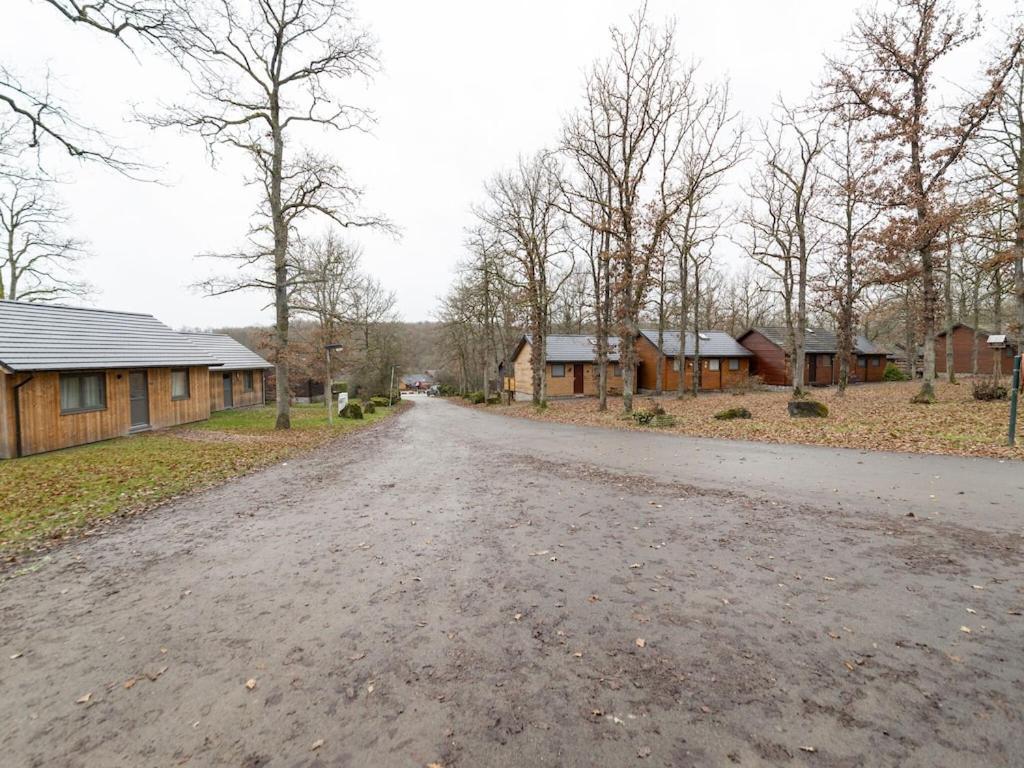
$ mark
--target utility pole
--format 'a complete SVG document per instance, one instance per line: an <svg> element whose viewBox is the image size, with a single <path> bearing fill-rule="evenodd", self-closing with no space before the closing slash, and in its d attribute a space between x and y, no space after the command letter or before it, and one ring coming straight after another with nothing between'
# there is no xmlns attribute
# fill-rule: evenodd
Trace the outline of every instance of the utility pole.
<svg viewBox="0 0 1024 768"><path fill-rule="evenodd" d="M333 388L331 362L331 354L332 350L341 351L345 348L340 344L325 344L326 360L326 367L325 400L329 424L333 425Z"/></svg>
<svg viewBox="0 0 1024 768"><path fill-rule="evenodd" d="M1021 381L1022 353L1018 353L1014 359L1014 366L1013 370L1010 409L1008 444L1011 447L1015 446L1017 426L1018 403Z"/></svg>
<svg viewBox="0 0 1024 768"><path fill-rule="evenodd" d="M390 384L389 389L389 409L393 404L394 379L395 369L394 364L391 368Z"/></svg>

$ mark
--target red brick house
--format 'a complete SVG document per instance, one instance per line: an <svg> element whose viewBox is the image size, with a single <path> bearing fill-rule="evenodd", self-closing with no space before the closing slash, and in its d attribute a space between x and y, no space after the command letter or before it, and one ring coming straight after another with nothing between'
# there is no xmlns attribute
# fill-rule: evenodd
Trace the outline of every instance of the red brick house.
<svg viewBox="0 0 1024 768"><path fill-rule="evenodd" d="M757 375L768 385L792 386L792 369L788 360L786 327L781 326L751 328L739 336L737 340L741 345L752 352L751 375ZM826 386L838 383L839 369L837 358L838 341L836 332L818 328L808 328L805 337L805 359L804 384L811 386ZM888 354L863 336L857 334L854 338L854 350L850 357L849 382L875 382L882 381Z"/></svg>

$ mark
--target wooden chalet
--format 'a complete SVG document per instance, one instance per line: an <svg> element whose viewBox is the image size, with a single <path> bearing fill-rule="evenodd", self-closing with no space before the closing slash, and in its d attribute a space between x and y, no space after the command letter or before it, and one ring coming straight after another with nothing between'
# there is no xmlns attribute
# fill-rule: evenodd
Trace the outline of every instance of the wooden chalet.
<svg viewBox="0 0 1024 768"><path fill-rule="evenodd" d="M599 370L596 353L596 338L592 335L579 335L548 335L546 339L546 362L545 366L546 394L550 397L597 396ZM531 362L532 340L531 335L523 335L509 358L512 362L512 380L508 388L520 399L532 397L532 366ZM623 377L618 354L619 338L609 336L608 394L621 394L623 390Z"/></svg>
<svg viewBox="0 0 1024 768"><path fill-rule="evenodd" d="M657 371L660 357L663 367L662 390L666 392L677 390L680 376L680 358L684 359L684 388L692 388L693 368L699 340L700 352L700 388L707 390L720 390L732 387L748 377L753 353L741 345L726 332L713 330L700 331L696 337L693 333L686 333L685 344L681 345L679 331L664 331L661 338L661 349L663 356L659 356L658 335L657 330L642 330L637 341L637 350L640 363L638 378L640 392L655 392L657 384Z"/></svg>
<svg viewBox="0 0 1024 768"><path fill-rule="evenodd" d="M8 301L0 301L0 459L24 456L208 418L210 413L210 368L220 364L186 336L167 327L149 315Z"/></svg>
<svg viewBox="0 0 1024 768"><path fill-rule="evenodd" d="M1009 338L1001 349L993 349L989 344L990 332L972 327L958 322L952 328L953 369L955 374L970 374L989 375L996 372L997 360L1003 374L1007 374L1012 371L1013 360L1019 349ZM947 347L947 331L936 334L935 340L935 364L937 373L947 373L946 351ZM975 366L975 349L977 350L976 367Z"/></svg>
<svg viewBox="0 0 1024 768"><path fill-rule="evenodd" d="M209 370L210 411L214 412L228 409L265 404L265 372L273 368L272 364L227 334L201 333L185 333L187 337L210 357L222 364Z"/></svg>
<svg viewBox="0 0 1024 768"><path fill-rule="evenodd" d="M792 386L792 368L789 362L786 328L781 326L751 328L739 336L737 341L753 353L750 374L759 376L768 385ZM817 328L808 328L805 337L805 359L804 384L811 386L825 386L839 383L839 366L837 359L838 338L834 331ZM850 357L849 382L882 382L888 354L863 336L857 334L854 338L854 350Z"/></svg>

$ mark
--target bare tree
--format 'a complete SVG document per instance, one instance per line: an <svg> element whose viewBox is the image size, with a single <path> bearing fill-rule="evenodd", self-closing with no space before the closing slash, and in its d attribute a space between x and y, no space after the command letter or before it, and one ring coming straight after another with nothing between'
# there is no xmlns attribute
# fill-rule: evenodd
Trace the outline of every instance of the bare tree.
<svg viewBox="0 0 1024 768"><path fill-rule="evenodd" d="M844 394L850 378L850 361L854 346L854 336L857 323L856 308L863 291L874 281L875 229L884 211L874 203L876 197L875 188L879 167L878 159L868 156L860 133L861 127L848 107L839 107L832 113L832 140L826 149L821 172L824 178L824 204L816 215L828 228L826 236L829 245L824 272L818 280L821 298L835 318L838 329L837 354L839 367L838 394Z"/></svg>
<svg viewBox="0 0 1024 768"><path fill-rule="evenodd" d="M550 155L540 153L530 158L520 158L514 170L497 174L485 187L487 201L475 209L476 216L509 267L498 273L508 284L521 292L528 317L528 329L531 336L532 398L535 405L542 406L546 400L546 343L554 298L574 270L566 237L566 222L557 200L561 190L560 169Z"/></svg>
<svg viewBox="0 0 1024 768"><path fill-rule="evenodd" d="M0 236L4 240L0 256L0 299L39 302L53 301L87 294L90 288L75 272L75 265L85 254L82 242L64 232L71 219L53 189L53 181L36 173L6 166L0 168Z"/></svg>
<svg viewBox="0 0 1024 768"><path fill-rule="evenodd" d="M289 241L299 223L310 215L322 215L342 227L387 227L386 219L358 213L362 190L349 181L342 167L331 158L301 147L292 134L302 127L318 127L338 132L367 129L373 118L365 109L339 102L330 88L353 77L371 77L378 68L374 40L355 24L348 0L175 0L181 59L194 83L190 102L169 106L163 115L148 119L151 125L195 133L203 138L213 156L221 146L241 151L249 158L253 171L249 181L260 189L261 201L250 236L249 248L218 256L238 262L239 275L203 284L210 294L252 289L271 292L276 315L273 351L278 382L288 382L287 355L290 299L299 269L290 258ZM288 387L277 387L277 429L290 428Z"/></svg>
<svg viewBox="0 0 1024 768"><path fill-rule="evenodd" d="M949 0L897 0L887 8L860 12L848 41L849 57L832 60L830 85L840 101L852 105L858 118L870 122L870 140L887 160L890 177L879 186L880 202L894 211L887 230L889 252L912 251L916 256L916 269L920 276L922 320L924 340L924 376L916 402L934 402L935 338L938 302L934 249L948 218L942 200L950 171L961 160L968 145L997 104L1006 78L1021 53L1021 29L1015 29L1001 59L987 72L987 87L981 96L969 99L953 112L939 108L935 94L936 70L943 61L978 35Z"/></svg>
<svg viewBox="0 0 1024 768"><path fill-rule="evenodd" d="M30 85L11 66L0 63L0 106L20 129L19 138L23 146L39 148L46 144L57 146L74 158L103 163L121 172L130 174L140 169L140 164L132 160L99 129L84 124L65 109L50 87L50 75L46 76L41 84ZM45 4L51 6L66 20L94 32L113 37L131 51L136 40L157 45L169 51L168 39L178 31L172 2L162 0L40 0Z"/></svg>
<svg viewBox="0 0 1024 768"><path fill-rule="evenodd" d="M819 166L826 147L825 115L808 115L806 110L790 108L780 101L776 114L762 129L760 171L752 183L752 204L746 220L751 236L750 252L753 258L770 270L779 280L787 332L794 397L804 396L805 346L808 306L808 276L812 258L820 247L821 233L816 229L815 208L820 190Z"/></svg>

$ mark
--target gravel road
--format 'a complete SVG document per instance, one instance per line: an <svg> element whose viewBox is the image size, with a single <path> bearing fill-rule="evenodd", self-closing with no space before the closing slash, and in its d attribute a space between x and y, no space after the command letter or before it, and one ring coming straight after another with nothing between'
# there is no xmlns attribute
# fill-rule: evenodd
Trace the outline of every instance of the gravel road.
<svg viewBox="0 0 1024 768"><path fill-rule="evenodd" d="M0 764L6 766L339 766L479 768L489 766L1024 766L1024 468L1020 464L707 441L515 420L423 399L409 412L312 454L165 507L63 547L0 582Z"/></svg>

